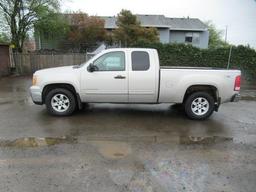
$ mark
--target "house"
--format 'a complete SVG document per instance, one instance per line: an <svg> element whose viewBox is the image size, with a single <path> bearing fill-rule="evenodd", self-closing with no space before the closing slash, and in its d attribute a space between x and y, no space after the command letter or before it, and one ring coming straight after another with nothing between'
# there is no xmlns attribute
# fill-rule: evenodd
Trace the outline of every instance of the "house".
<svg viewBox="0 0 256 192"><path fill-rule="evenodd" d="M160 42L165 43L181 43L190 44L196 47L201 48L208 48L209 34L208 28L203 22L196 18L169 18L162 15L136 15L138 19L143 27L154 27L158 29ZM60 37L55 38L50 40L45 38L42 34L35 34L36 49L57 49L61 41ZM113 16L109 17L108 15L99 17L105 20L105 28L108 32L112 32L117 27L116 22L118 17ZM65 16L69 21L72 14L66 14Z"/></svg>
<svg viewBox="0 0 256 192"><path fill-rule="evenodd" d="M138 19L143 27L154 27L158 29L160 42L165 43L183 43L190 44L196 47L203 48L208 48L209 34L208 28L203 22L196 18L169 18L162 15L136 15ZM102 17L105 21L105 27L109 32L118 27L116 25L117 17Z"/></svg>

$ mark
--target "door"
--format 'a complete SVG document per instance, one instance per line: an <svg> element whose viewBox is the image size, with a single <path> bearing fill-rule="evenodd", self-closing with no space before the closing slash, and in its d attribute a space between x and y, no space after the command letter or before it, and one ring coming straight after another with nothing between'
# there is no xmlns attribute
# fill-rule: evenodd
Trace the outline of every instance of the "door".
<svg viewBox="0 0 256 192"><path fill-rule="evenodd" d="M124 51L118 51L106 53L97 58L92 64L94 67L95 71L91 72L88 71L88 67L86 67L84 72L82 73L81 80L82 100L86 102L128 102L128 76L126 68L126 59Z"/></svg>
<svg viewBox="0 0 256 192"><path fill-rule="evenodd" d="M158 77L159 69L157 68L158 64L158 63L155 62L153 55L158 55L151 52L145 51L133 51L132 50L130 60L131 58L131 66L129 72L129 102L134 103L154 103L157 101L158 87Z"/></svg>

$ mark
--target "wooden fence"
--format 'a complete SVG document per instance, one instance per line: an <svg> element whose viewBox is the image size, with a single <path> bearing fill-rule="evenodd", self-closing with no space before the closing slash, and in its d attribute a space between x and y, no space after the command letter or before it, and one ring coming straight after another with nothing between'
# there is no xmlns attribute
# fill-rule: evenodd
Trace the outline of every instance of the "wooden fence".
<svg viewBox="0 0 256 192"><path fill-rule="evenodd" d="M14 53L13 56L15 66L17 73L22 74L31 74L35 72L37 70L46 68L63 66L74 65L80 64L87 61L91 56L84 53L76 53L56 54L48 54L28 53Z"/></svg>

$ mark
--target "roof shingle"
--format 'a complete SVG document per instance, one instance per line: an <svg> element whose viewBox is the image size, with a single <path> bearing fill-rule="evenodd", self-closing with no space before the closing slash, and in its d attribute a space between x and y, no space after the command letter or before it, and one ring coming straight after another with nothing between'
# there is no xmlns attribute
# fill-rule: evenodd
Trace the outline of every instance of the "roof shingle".
<svg viewBox="0 0 256 192"><path fill-rule="evenodd" d="M147 27L165 28L169 28L171 30L192 30L203 31L207 30L207 26L200 20L196 18L168 18L163 15L136 15L142 26ZM104 17L99 17L105 20L105 28L110 29L117 28L116 24L117 18L118 17L106 17L102 16Z"/></svg>
<svg viewBox="0 0 256 192"><path fill-rule="evenodd" d="M196 18L170 18L166 17L163 15L136 15L142 26L147 27L165 28L169 28L171 30L186 30L203 31L207 30L207 26L200 20ZM108 29L112 29L117 28L116 21L117 21L117 17L113 16L98 16L101 18L105 20L105 28ZM72 18L71 20L73 14L65 14L65 18L67 18L70 24L71 22L72 24Z"/></svg>

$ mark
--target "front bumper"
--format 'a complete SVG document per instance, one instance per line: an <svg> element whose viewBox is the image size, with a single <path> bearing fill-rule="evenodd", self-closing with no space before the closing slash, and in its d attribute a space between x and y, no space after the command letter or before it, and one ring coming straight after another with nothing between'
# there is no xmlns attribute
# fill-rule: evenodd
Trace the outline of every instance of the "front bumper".
<svg viewBox="0 0 256 192"><path fill-rule="evenodd" d="M239 93L235 94L231 97L231 102L238 102L239 101L241 97Z"/></svg>
<svg viewBox="0 0 256 192"><path fill-rule="evenodd" d="M32 99L35 104L41 105L43 104L42 99L42 92L40 88L41 87L35 86L31 86L30 89L30 95Z"/></svg>

